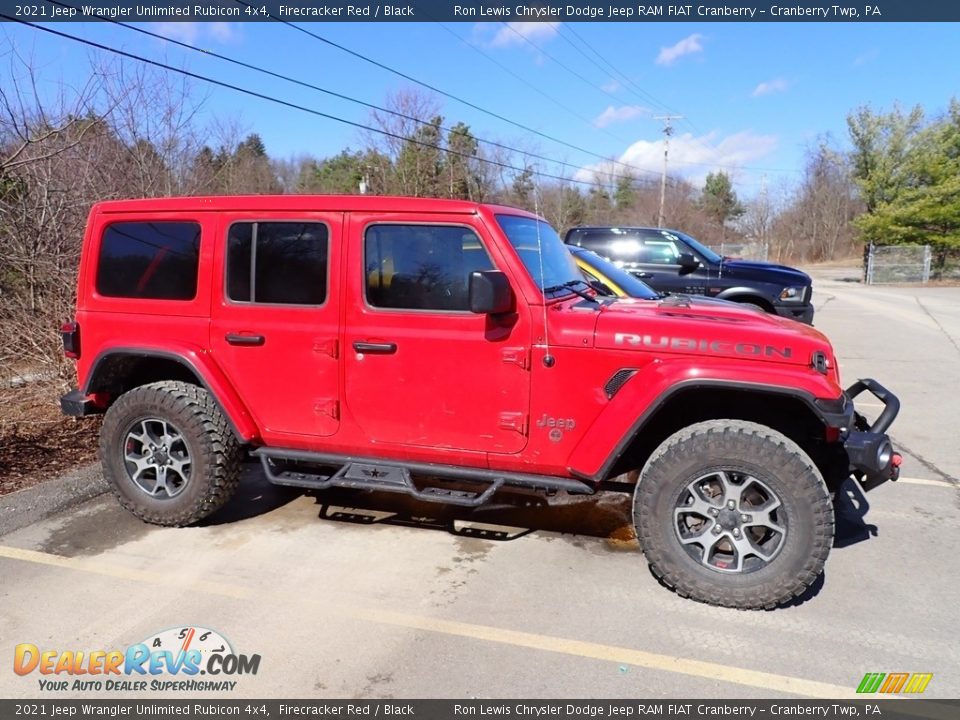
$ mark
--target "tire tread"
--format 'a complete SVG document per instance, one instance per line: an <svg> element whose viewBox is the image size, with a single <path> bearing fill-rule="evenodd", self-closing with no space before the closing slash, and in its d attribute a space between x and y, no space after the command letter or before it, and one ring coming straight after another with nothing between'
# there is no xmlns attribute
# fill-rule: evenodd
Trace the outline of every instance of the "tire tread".
<svg viewBox="0 0 960 720"><path fill-rule="evenodd" d="M679 595L712 605L744 609L772 609L802 595L820 576L832 545L835 527L833 509L829 494L821 474L807 454L793 441L771 428L751 422L734 420L712 420L692 425L677 432L661 444L649 458L641 473L634 495L634 515L638 539L655 575ZM662 545L652 518L647 517L642 508L652 506L654 496L659 489L656 481L650 481L650 477L695 452L704 450L690 445L704 445L728 444L732 438L756 446L755 463L762 466L792 465L791 474L800 480L795 487L799 502L806 503L813 513L813 548L799 572L788 575L783 574L773 582L757 587L725 587L718 583L707 583L676 562Z"/></svg>
<svg viewBox="0 0 960 720"><path fill-rule="evenodd" d="M206 389L186 382L169 380L156 382L135 388L123 394L108 410L100 436L100 448L103 471L114 495L125 509L146 522L169 526L184 526L193 524L218 510L232 497L239 483L241 458L240 445L220 408ZM200 481L205 488L188 506L173 513L160 513L133 501L120 490L120 484L124 479L114 477L114 470L108 461L109 453L115 450L115 443L123 441L117 436L124 430L118 425L124 413L137 405L158 405L171 413L184 412L187 417L187 425L182 431L200 439L205 460L203 478L191 477L191 482Z"/></svg>

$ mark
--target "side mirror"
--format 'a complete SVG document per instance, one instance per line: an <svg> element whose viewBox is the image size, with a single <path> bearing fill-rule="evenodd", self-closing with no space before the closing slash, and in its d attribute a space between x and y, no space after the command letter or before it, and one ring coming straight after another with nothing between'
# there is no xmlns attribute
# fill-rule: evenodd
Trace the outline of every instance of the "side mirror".
<svg viewBox="0 0 960 720"><path fill-rule="evenodd" d="M507 312L513 308L514 297L505 273L498 271L473 271L469 279L469 308L471 312L478 314L499 314Z"/></svg>
<svg viewBox="0 0 960 720"><path fill-rule="evenodd" d="M691 273L700 267L699 261L690 253L680 253L676 262L680 266L679 275L685 275Z"/></svg>

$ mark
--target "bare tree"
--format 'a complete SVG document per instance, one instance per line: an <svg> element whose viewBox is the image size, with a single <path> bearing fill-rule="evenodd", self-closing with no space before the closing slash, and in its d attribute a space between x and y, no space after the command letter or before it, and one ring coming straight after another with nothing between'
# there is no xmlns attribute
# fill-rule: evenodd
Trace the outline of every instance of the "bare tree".
<svg viewBox="0 0 960 720"><path fill-rule="evenodd" d="M63 360L58 333L60 323L72 317L79 253L87 216L93 202L113 198L186 192L185 172L196 141L194 122L196 111L185 85L171 84L167 76L149 71L132 72L120 63L91 65L88 83L74 90L61 82L52 98L34 62L11 49L4 58L10 71L0 76L0 384L17 374L66 382L73 368ZM49 392L46 387L38 386L37 392Z"/></svg>
<svg viewBox="0 0 960 720"><path fill-rule="evenodd" d="M831 148L828 139L823 139L816 147L809 149L803 178L786 209L778 216L774 226L778 242L776 248L777 257L801 262L826 260L850 255L855 250L857 233L851 221L865 209L859 198L848 158Z"/></svg>

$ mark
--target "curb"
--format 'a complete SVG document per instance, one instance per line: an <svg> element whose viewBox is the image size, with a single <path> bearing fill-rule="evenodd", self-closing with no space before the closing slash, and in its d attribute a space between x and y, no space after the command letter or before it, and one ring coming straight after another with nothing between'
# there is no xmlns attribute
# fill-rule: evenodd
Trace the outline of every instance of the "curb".
<svg viewBox="0 0 960 720"><path fill-rule="evenodd" d="M109 488L102 476L99 463L92 463L41 483L0 497L0 536L8 534L105 493Z"/></svg>

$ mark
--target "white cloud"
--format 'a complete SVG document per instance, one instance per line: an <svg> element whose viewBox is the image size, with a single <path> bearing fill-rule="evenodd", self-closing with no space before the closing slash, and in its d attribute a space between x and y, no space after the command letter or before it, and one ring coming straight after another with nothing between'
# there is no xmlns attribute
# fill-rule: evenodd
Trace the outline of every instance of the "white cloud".
<svg viewBox="0 0 960 720"><path fill-rule="evenodd" d="M515 45L525 44L524 39L531 41L546 40L557 35L561 22L509 22L500 28L488 44L493 47L504 47Z"/></svg>
<svg viewBox="0 0 960 720"><path fill-rule="evenodd" d="M171 39L186 43L193 44L199 36L201 23L195 22L161 22L154 25L153 29L159 34Z"/></svg>
<svg viewBox="0 0 960 720"><path fill-rule="evenodd" d="M777 78L772 80L759 83L754 89L751 94L752 97L758 97L769 94L786 91L788 87L787 81L781 78Z"/></svg>
<svg viewBox="0 0 960 720"><path fill-rule="evenodd" d="M682 56L703 51L702 43L703 35L698 33L694 33L676 43L675 45L668 47L662 47L655 61L656 64L669 66Z"/></svg>
<svg viewBox="0 0 960 720"><path fill-rule="evenodd" d="M872 49L856 57L853 62L854 66L859 66L870 63L877 59L879 56L879 51L876 49Z"/></svg>
<svg viewBox="0 0 960 720"><path fill-rule="evenodd" d="M612 124L624 122L642 116L649 114L649 110L640 106L625 106L615 107L611 105L606 108L593 122L596 127L603 128Z"/></svg>
<svg viewBox="0 0 960 720"><path fill-rule="evenodd" d="M230 44L239 41L240 37L239 27L236 24L227 22L214 22L205 24L212 38L217 41L224 44Z"/></svg>
<svg viewBox="0 0 960 720"><path fill-rule="evenodd" d="M696 184L701 184L707 173L721 169L729 173L734 169L753 163L771 153L777 146L777 136L755 134L750 131L743 131L722 137L713 133L698 137L687 132L670 138L668 163L670 175L682 177ZM654 141L639 140L628 147L617 159L621 163L637 168L636 174L641 177L659 176L662 168L664 147L662 138ZM581 168L575 175L576 180L592 181L596 172L612 172L622 174L627 171L621 164L610 167L610 163L598 163Z"/></svg>
<svg viewBox="0 0 960 720"><path fill-rule="evenodd" d="M621 86L620 82L615 79L611 79L599 87L601 90L608 93L614 93L619 90Z"/></svg>
<svg viewBox="0 0 960 720"><path fill-rule="evenodd" d="M236 24L225 22L202 23L196 22L161 22L154 25L155 32L170 39L193 45L205 41L210 41L222 44L229 44L239 42L240 34Z"/></svg>

